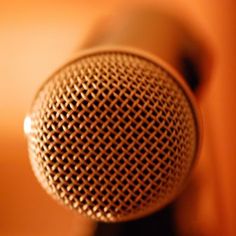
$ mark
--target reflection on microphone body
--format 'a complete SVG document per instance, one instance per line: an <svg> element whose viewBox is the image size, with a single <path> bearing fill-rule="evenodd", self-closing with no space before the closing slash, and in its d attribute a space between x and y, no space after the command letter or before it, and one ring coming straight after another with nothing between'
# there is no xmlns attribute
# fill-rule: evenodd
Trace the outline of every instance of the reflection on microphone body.
<svg viewBox="0 0 236 236"><path fill-rule="evenodd" d="M155 14L141 12L142 16L138 13L126 15L118 25L114 24L112 30L107 30L109 38L104 34L84 45L84 49L54 73L41 87L35 97L25 122L27 134L30 158L35 175L47 192L62 203L81 214L88 216L98 221L113 222L130 220L142 217L161 209L175 199L185 184L196 159L199 147L200 131L198 119L198 114L192 93L185 81L189 74L187 70L183 69L186 64L186 58L196 59L199 52L190 43L184 44L184 40L192 42L189 37L168 18ZM197 89L198 80L189 84L193 91ZM154 34L149 34L152 29Z"/></svg>

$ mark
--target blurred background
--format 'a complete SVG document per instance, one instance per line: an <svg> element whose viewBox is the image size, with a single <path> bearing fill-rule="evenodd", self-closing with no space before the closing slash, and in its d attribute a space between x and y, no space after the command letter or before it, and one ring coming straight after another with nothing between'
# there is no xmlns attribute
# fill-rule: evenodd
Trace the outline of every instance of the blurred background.
<svg viewBox="0 0 236 236"><path fill-rule="evenodd" d="M23 121L34 95L40 84L82 44L97 21L103 17L116 13L117 9L135 7L139 5L150 5L173 13L187 22L195 26L204 34L213 56L213 65L209 79L198 99L203 113L204 133L203 145L200 158L192 176L192 181L178 200L175 214L177 227L179 235L236 235L236 183L236 140L235 136L236 128L236 81L235 77L236 57L236 2L232 0L217 1L209 0L126 0L90 0L84 1L74 0L10 1L0 0L0 124L0 148L1 152L0 163L1 168L0 177L0 235L6 236L25 235L51 235L89 235L94 229L94 224L87 219L76 215L53 201L41 188L34 176L29 163L26 142L23 132Z"/></svg>

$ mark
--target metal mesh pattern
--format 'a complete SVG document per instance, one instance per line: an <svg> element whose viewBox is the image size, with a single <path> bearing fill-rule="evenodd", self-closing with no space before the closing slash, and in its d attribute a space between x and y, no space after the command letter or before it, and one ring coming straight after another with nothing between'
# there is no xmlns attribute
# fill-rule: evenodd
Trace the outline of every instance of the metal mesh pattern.
<svg viewBox="0 0 236 236"><path fill-rule="evenodd" d="M46 190L57 199L80 213L102 221L120 221L139 217L158 209L169 203L179 190L190 169L196 154L197 136L196 119L191 105L184 91L171 75L155 62L137 54L119 51L104 51L86 55L77 59L63 67L44 84L36 96L29 115L31 119L31 131L28 136L31 161L37 177Z"/></svg>

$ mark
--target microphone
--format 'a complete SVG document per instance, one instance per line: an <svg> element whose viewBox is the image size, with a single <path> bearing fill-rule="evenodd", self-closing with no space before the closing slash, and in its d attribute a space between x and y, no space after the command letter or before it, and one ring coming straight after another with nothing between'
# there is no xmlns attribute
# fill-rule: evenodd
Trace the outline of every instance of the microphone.
<svg viewBox="0 0 236 236"><path fill-rule="evenodd" d="M109 38L104 35L87 43L83 48L92 48L82 50L46 80L37 93L25 121L25 131L27 135L30 160L35 174L44 189L54 198L68 207L97 221L110 222L117 222L131 220L146 216L164 207L176 198L184 186L197 157L200 140L199 116L192 92L186 83L186 79L183 60L185 52L191 52L191 58L198 58L199 51L191 45L191 40L185 45L182 40L188 38L184 30L177 30L176 24L162 24L168 20L159 14L151 14L149 10L145 17L138 14L126 14L129 20L125 17L121 17L120 26L107 30ZM192 83L192 90L197 89L197 83ZM154 34L149 34L153 29ZM137 23L142 21L144 25ZM130 20L133 16L134 21ZM149 33L145 34L146 29Z"/></svg>

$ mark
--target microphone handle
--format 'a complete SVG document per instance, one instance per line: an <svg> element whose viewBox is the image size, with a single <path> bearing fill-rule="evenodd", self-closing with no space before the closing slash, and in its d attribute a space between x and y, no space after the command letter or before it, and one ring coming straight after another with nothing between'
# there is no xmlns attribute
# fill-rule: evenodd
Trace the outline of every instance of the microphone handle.
<svg viewBox="0 0 236 236"><path fill-rule="evenodd" d="M82 46L82 48L89 48L99 46L122 46L139 49L152 54L160 58L169 64L181 74L193 92L197 91L202 81L206 65L206 52L202 41L191 32L180 22L168 14L164 14L153 9L147 8L141 8L130 11L124 12L111 19L106 19L106 21L99 22L95 29L91 34L87 41Z"/></svg>
<svg viewBox="0 0 236 236"><path fill-rule="evenodd" d="M116 223L103 223L99 222L97 224L95 232L92 236L129 236L133 235L138 236L177 236L177 232L175 224L174 215L174 204L172 204L155 213L146 217L142 218L132 221Z"/></svg>

